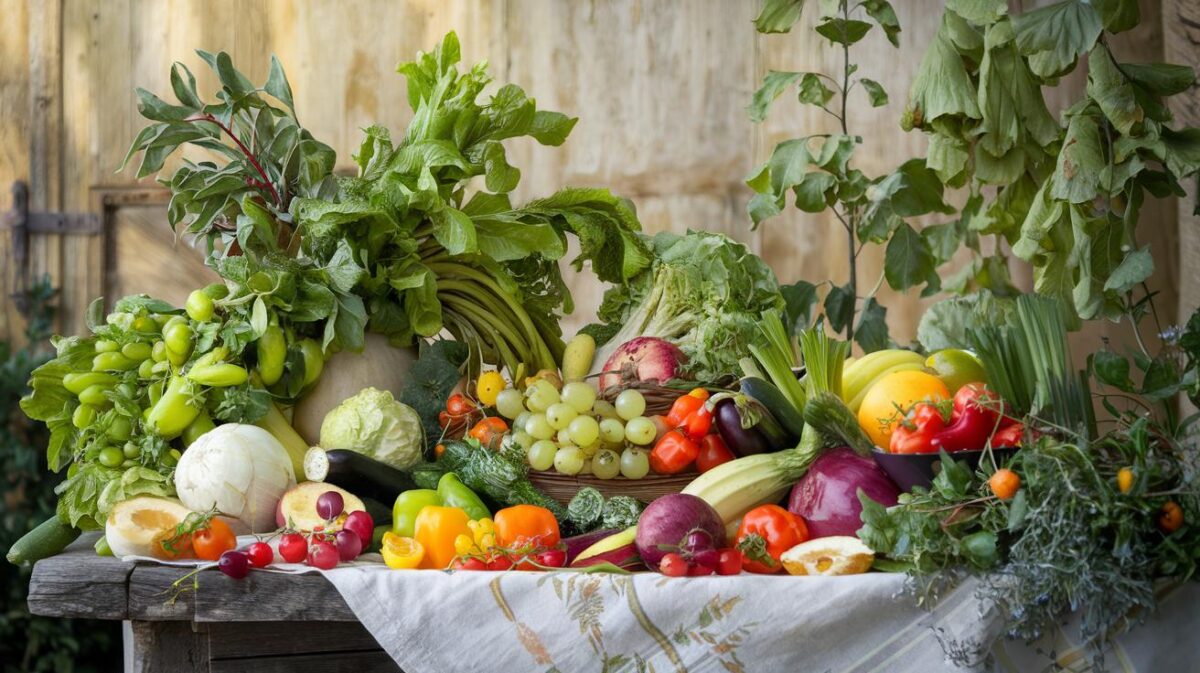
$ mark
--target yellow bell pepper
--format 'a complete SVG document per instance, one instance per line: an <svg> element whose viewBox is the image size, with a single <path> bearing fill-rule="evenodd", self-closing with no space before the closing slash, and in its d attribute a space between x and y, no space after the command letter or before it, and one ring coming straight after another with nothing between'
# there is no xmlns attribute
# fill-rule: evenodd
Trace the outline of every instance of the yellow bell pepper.
<svg viewBox="0 0 1200 673"><path fill-rule="evenodd" d="M399 536L389 531L383 535L381 547L382 555L387 566L393 569L410 569L417 568L421 563L425 555L424 547L418 542L412 538Z"/></svg>
<svg viewBox="0 0 1200 673"><path fill-rule="evenodd" d="M464 510L454 507L426 506L418 513L414 528L414 536L417 542L425 548L425 556L420 565L420 568L446 569L456 556L455 540L460 535L472 536L468 524L468 516Z"/></svg>

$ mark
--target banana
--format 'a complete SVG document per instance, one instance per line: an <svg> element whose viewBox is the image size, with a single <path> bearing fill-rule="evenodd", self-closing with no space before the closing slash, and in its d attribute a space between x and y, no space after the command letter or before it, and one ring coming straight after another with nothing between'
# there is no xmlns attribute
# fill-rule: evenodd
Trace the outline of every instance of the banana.
<svg viewBox="0 0 1200 673"><path fill-rule="evenodd" d="M924 358L915 352L899 349L888 349L867 354L847 366L843 373L843 398L848 404L852 411L856 411L867 389L883 376L898 371L924 369Z"/></svg>

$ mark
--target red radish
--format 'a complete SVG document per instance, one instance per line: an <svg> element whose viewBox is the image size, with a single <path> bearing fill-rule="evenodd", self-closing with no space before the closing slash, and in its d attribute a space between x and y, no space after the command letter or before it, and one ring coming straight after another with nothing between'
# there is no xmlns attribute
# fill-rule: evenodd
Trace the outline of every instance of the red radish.
<svg viewBox="0 0 1200 673"><path fill-rule="evenodd" d="M682 376L687 357L679 348L667 340L655 337L637 337L620 345L605 363L598 385L601 391L630 379L641 381L655 381L662 382Z"/></svg>

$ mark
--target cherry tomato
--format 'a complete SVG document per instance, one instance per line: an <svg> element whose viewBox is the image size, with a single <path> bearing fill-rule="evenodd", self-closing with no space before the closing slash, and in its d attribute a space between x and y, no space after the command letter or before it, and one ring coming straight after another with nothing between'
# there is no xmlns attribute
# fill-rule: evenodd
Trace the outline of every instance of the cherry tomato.
<svg viewBox="0 0 1200 673"><path fill-rule="evenodd" d="M260 568L265 567L273 561L274 557L274 552L269 544L260 541L253 543L246 548L245 553L253 567Z"/></svg>
<svg viewBox="0 0 1200 673"><path fill-rule="evenodd" d="M701 441L704 437L708 435L711 429L713 420L712 413L707 405L702 405L695 411L682 420L682 428L687 436L695 441Z"/></svg>
<svg viewBox="0 0 1200 673"><path fill-rule="evenodd" d="M224 552L234 549L236 545L236 538L229 525L219 518L212 518L206 527L195 532L192 537L192 546L196 557L203 560L214 561L218 560Z"/></svg>
<svg viewBox="0 0 1200 673"><path fill-rule="evenodd" d="M736 459L719 434L711 434L706 436L701 440L699 453L696 459L697 468L703 473L721 464Z"/></svg>
<svg viewBox="0 0 1200 673"><path fill-rule="evenodd" d="M470 436L480 442L482 446L495 449L500 447L503 438L509 428L506 422L502 418L495 416L482 419L470 431Z"/></svg>
<svg viewBox="0 0 1200 673"><path fill-rule="evenodd" d="M680 430L671 430L660 439L651 452L649 458L651 469L657 474L675 474L683 471L695 461L700 451L700 447Z"/></svg>
<svg viewBox="0 0 1200 673"><path fill-rule="evenodd" d="M293 563L297 563L301 562L306 558L308 551L308 543L304 536L295 532L282 535L278 544L278 550L280 555L286 562Z"/></svg>
<svg viewBox="0 0 1200 673"><path fill-rule="evenodd" d="M539 553L536 558L537 563L543 566L558 568L565 566L566 562L566 552L561 549L553 548L555 549L548 549Z"/></svg>
<svg viewBox="0 0 1200 673"><path fill-rule="evenodd" d="M663 556L660 562L659 569L662 574L672 577L681 577L687 575L688 571L688 564L681 554L671 552Z"/></svg>
<svg viewBox="0 0 1200 673"><path fill-rule="evenodd" d="M716 571L720 575L736 575L741 573L743 558L741 552L734 548L720 550Z"/></svg>
<svg viewBox="0 0 1200 673"><path fill-rule="evenodd" d="M688 567L687 576L705 576L712 575L716 572L715 567L694 563Z"/></svg>
<svg viewBox="0 0 1200 673"><path fill-rule="evenodd" d="M1025 431L1025 426L1018 422L1002 428L992 435L991 442L993 447L1020 447L1023 442Z"/></svg>

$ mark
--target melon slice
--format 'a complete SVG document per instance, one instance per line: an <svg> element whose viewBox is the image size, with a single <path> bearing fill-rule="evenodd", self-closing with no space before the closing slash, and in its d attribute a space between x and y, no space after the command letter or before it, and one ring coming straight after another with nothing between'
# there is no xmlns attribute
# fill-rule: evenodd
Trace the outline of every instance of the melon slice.
<svg viewBox="0 0 1200 673"><path fill-rule="evenodd" d="M828 576L857 574L866 572L870 569L874 559L874 552L857 538L848 536L830 536L811 540L792 547L781 555L780 560L787 572L793 575L819 575Z"/></svg>
<svg viewBox="0 0 1200 673"><path fill-rule="evenodd" d="M365 511L365 507L361 499L342 488L327 483L310 481L301 483L286 491L279 502L276 518L280 527L290 526L299 532L310 532L320 527L333 530L340 529L340 522L352 511ZM344 512L331 528L317 513L315 508L318 497L327 491L336 491L342 495L344 502Z"/></svg>
<svg viewBox="0 0 1200 673"><path fill-rule="evenodd" d="M166 559L171 557L162 547L162 541L172 535L177 527L192 512L176 500L144 496L124 501L114 506L106 522L105 537L114 555L118 557L141 556ZM186 556L190 556L190 546L187 550Z"/></svg>

